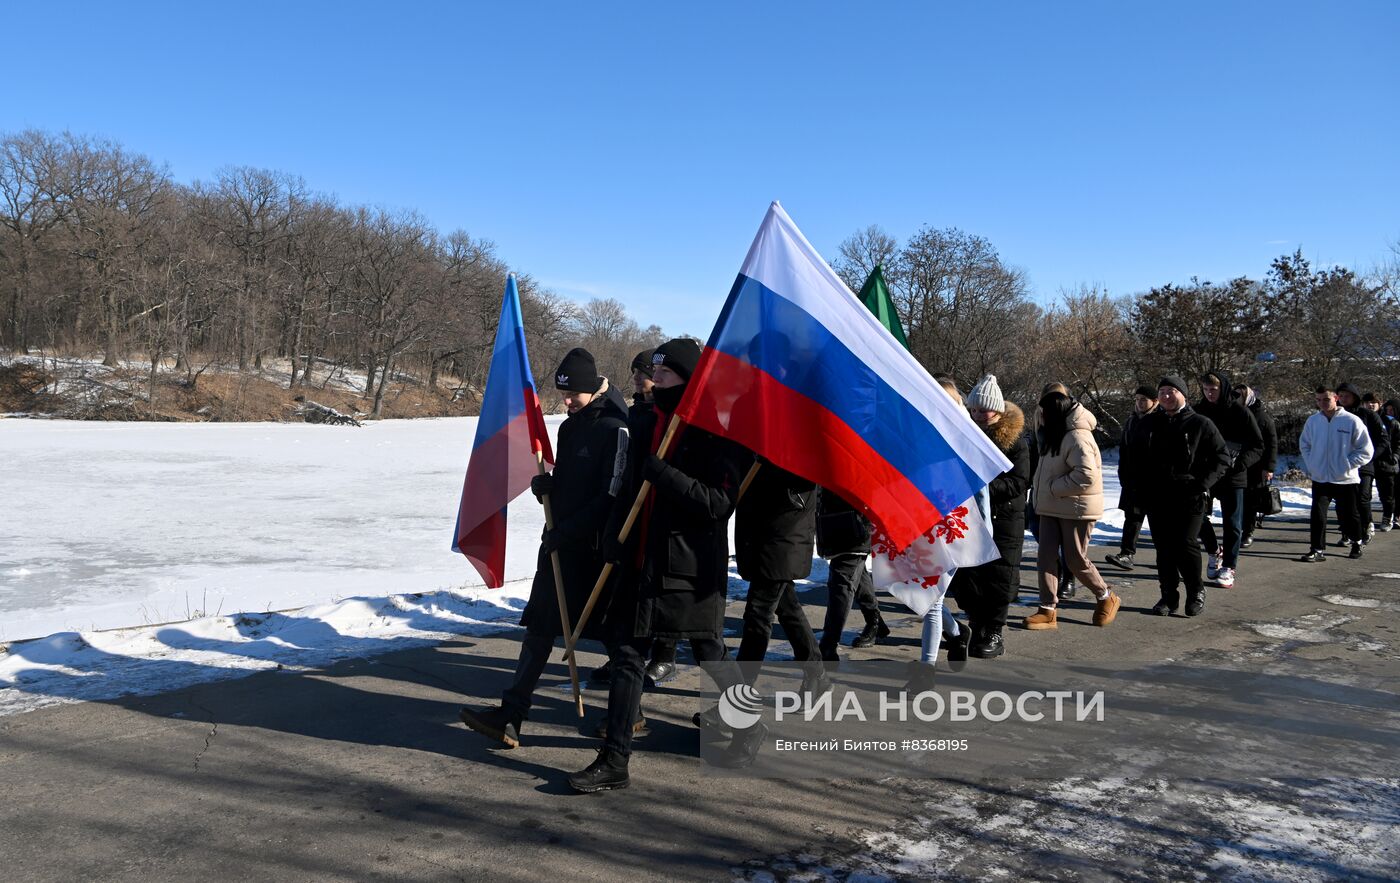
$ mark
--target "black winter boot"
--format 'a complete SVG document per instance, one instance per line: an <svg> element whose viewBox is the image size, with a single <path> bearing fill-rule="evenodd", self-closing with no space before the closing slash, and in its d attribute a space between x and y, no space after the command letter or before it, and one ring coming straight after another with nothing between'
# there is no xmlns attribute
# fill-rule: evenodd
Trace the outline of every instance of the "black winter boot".
<svg viewBox="0 0 1400 883"><path fill-rule="evenodd" d="M459 719L471 729L510 748L519 747L519 729L522 719L501 707L483 710L477 710L464 707L459 713Z"/></svg>
<svg viewBox="0 0 1400 883"><path fill-rule="evenodd" d="M1002 631L1000 626L984 627L981 631L977 640L969 649L969 655L981 659L989 659L998 657L1005 654Z"/></svg>
<svg viewBox="0 0 1400 883"><path fill-rule="evenodd" d="M969 646L971 642L971 627L967 624L961 624L958 635L954 636L944 635L944 643L947 649L947 661L951 671L960 671L965 667L969 652Z"/></svg>
<svg viewBox="0 0 1400 883"><path fill-rule="evenodd" d="M742 769L751 766L755 761L766 739L768 728L760 721L748 728L737 732L732 742L720 756L715 759L715 765L732 769Z"/></svg>
<svg viewBox="0 0 1400 883"><path fill-rule="evenodd" d="M587 793L625 788L629 786L628 758L603 748L599 750L596 758L588 767L569 776L568 781L571 787L580 792Z"/></svg>
<svg viewBox="0 0 1400 883"><path fill-rule="evenodd" d="M933 690L936 670L934 663L927 663L913 659L908 665L908 677L906 683L906 693L919 693Z"/></svg>
<svg viewBox="0 0 1400 883"><path fill-rule="evenodd" d="M851 647L856 648L867 648L873 646L880 640L889 636L892 633L877 610L872 614L866 614L866 626L862 631L852 642Z"/></svg>

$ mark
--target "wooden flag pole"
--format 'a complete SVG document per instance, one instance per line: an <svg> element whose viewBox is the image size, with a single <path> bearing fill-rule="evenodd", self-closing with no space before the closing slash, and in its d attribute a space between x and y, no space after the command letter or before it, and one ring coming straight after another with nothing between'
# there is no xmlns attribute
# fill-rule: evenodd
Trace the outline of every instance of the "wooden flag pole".
<svg viewBox="0 0 1400 883"><path fill-rule="evenodd" d="M585 717L576 660L573 651L575 639L570 624L559 553L557 548L550 553L561 623L565 640L566 660L568 664L574 702L579 718ZM555 527L549 495L545 494L541 498L544 509L546 529L552 531ZM537 465L539 474L546 474L543 461L543 451L537 453Z"/></svg>
<svg viewBox="0 0 1400 883"><path fill-rule="evenodd" d="M762 462L756 459L749 469L741 483L736 502L743 499L743 497L755 478L760 469Z"/></svg>
<svg viewBox="0 0 1400 883"><path fill-rule="evenodd" d="M603 589L611 575L614 566L612 562L606 562L586 603L572 637L566 649L572 664L572 646L579 638ZM619 533L618 540L619 544L625 544L652 488L650 480L644 480L638 491L637 496ZM668 452L675 433L682 424L680 418L673 415L664 434L656 455L664 460Z"/></svg>

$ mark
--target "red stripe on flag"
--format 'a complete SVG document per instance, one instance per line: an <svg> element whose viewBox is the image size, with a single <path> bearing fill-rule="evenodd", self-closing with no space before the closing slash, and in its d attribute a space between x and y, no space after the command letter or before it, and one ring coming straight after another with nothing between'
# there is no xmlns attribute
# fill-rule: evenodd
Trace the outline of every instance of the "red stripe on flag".
<svg viewBox="0 0 1400 883"><path fill-rule="evenodd" d="M504 583L504 570L507 521L505 510L499 510L457 539L457 548L477 570L489 588L500 588Z"/></svg>
<svg viewBox="0 0 1400 883"><path fill-rule="evenodd" d="M540 401L534 386L526 386L524 390L525 406L525 412L529 419L529 426L531 438L532 451L542 453L544 462L552 465L554 460L546 424L545 424Z"/></svg>
<svg viewBox="0 0 1400 883"><path fill-rule="evenodd" d="M706 348L688 385L696 394L687 397L678 412L684 421L739 443L782 468L813 481L863 509L901 550L943 518L938 509L902 474L829 409L787 387L768 374L721 351Z"/></svg>
<svg viewBox="0 0 1400 883"><path fill-rule="evenodd" d="M472 450L459 508L455 549L472 561L489 587L499 588L504 582L505 530L504 511L507 503L526 489L538 469L533 449L529 413L521 413L510 420L503 430L482 441ZM499 519L499 529L479 530Z"/></svg>

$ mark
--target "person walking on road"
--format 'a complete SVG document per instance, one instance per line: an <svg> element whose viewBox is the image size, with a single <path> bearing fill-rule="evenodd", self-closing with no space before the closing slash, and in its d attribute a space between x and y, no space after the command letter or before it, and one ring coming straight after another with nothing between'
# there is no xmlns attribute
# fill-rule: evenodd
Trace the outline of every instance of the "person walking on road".
<svg viewBox="0 0 1400 883"><path fill-rule="evenodd" d="M1103 513L1102 460L1093 432L1097 424L1092 414L1065 394L1054 391L1040 400L1044 435L1033 484L1035 508L1040 522L1037 561L1040 592L1040 608L1024 620L1024 627L1031 630L1058 629L1058 568L1061 549L1070 572L1093 591L1096 600L1093 624L1105 627L1114 621L1122 599L1111 590L1087 555L1093 524Z"/></svg>
<svg viewBox="0 0 1400 883"><path fill-rule="evenodd" d="M1233 397L1230 377L1224 371L1214 370L1201 377L1202 400L1197 405L1197 412L1213 422L1223 438L1232 458L1230 468L1209 490L1212 498L1220 502L1222 514L1222 539L1218 542L1208 507L1201 526L1201 540L1210 558L1207 568L1207 580L1223 588L1231 588L1235 583L1238 558L1244 535L1245 493L1249 470L1262 458L1264 450L1263 438L1253 414Z"/></svg>
<svg viewBox="0 0 1400 883"><path fill-rule="evenodd" d="M1156 550L1160 599L1151 612L1162 617L1175 613L1181 605L1180 588L1186 587L1186 616L1198 616L1206 606L1199 530L1209 504L1209 492L1229 469L1230 457L1224 440L1214 423L1198 414L1187 404L1185 381L1173 374L1159 380L1158 393L1159 407L1147 423L1147 456L1153 465L1146 482L1147 506Z"/></svg>
<svg viewBox="0 0 1400 883"><path fill-rule="evenodd" d="M1316 412L1306 420L1299 442L1305 470L1312 481L1312 503L1310 515L1310 550L1299 561L1316 564L1325 560L1328 509L1335 500L1338 520L1343 537L1350 541L1352 559L1362 558L1362 543L1357 538L1364 535L1356 499L1361 484L1360 469L1373 458L1374 450L1367 428L1360 418L1340 407L1336 392L1320 386L1315 393Z"/></svg>
<svg viewBox="0 0 1400 883"><path fill-rule="evenodd" d="M1134 410L1124 424L1119 446L1118 474L1120 485L1119 507L1125 514L1119 553L1106 556L1105 561L1109 564L1124 570L1133 570L1137 543L1146 512L1145 485L1150 466L1146 456L1146 429L1148 417L1158 408L1157 391L1152 387L1143 384L1135 390Z"/></svg>

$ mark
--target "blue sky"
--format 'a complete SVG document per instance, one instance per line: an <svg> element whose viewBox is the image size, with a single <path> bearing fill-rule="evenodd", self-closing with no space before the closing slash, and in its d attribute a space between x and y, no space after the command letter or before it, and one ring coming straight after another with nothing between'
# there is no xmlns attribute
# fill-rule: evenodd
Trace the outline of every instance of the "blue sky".
<svg viewBox="0 0 1400 883"><path fill-rule="evenodd" d="M760 3L283 3L16 3L4 14L9 78L0 107L0 132L32 127L107 136L167 164L178 181L208 178L223 165L253 165L291 172L347 202L417 209L444 232L459 227L496 242L502 257L568 297L618 297L641 322L706 337L769 201L779 199L819 250L830 257L847 234L874 223L902 240L924 225L955 226L990 239L1007 261L1025 269L1040 300L1087 281L1121 295L1171 281L1264 274L1272 257L1300 246L1313 260L1369 268L1400 238L1400 3Z"/></svg>

